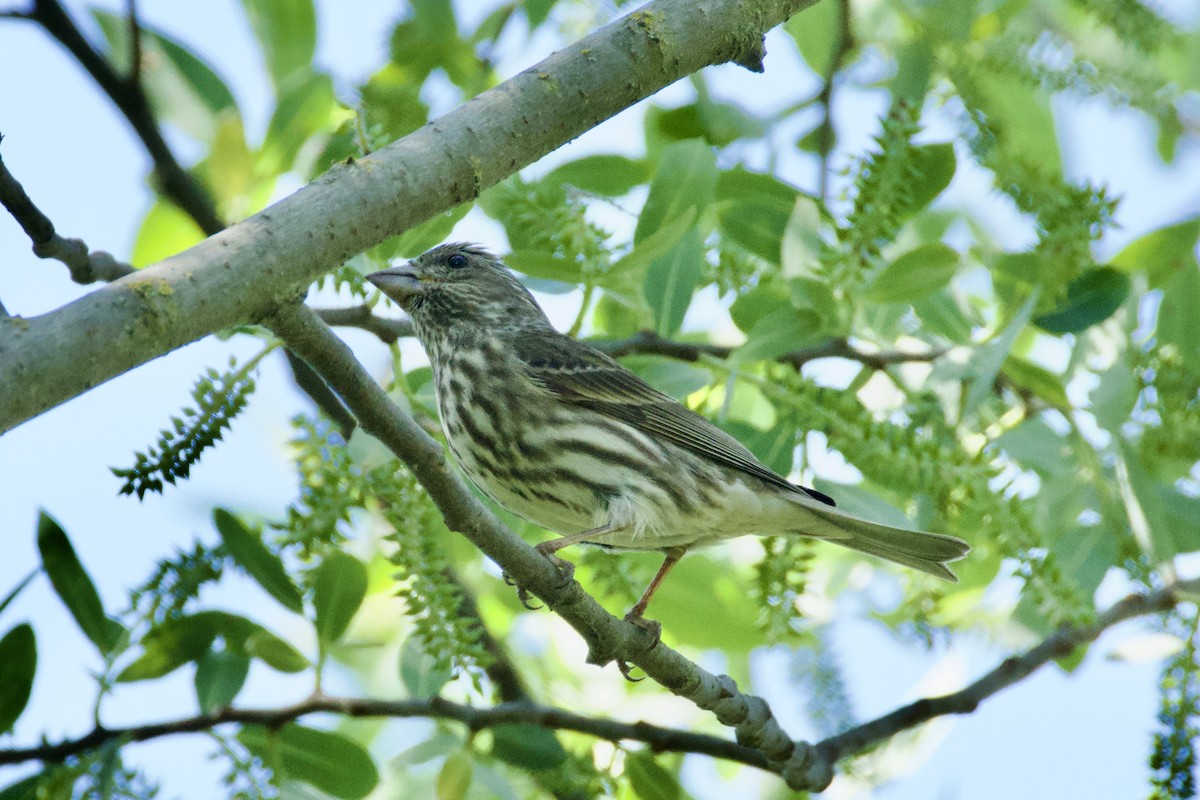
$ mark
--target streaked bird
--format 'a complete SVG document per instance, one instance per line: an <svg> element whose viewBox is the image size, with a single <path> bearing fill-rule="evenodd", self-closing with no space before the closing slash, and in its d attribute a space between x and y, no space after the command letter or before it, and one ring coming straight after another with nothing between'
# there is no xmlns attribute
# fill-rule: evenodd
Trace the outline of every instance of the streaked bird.
<svg viewBox="0 0 1200 800"><path fill-rule="evenodd" d="M649 601L669 571L688 550L746 534L803 536L821 539L953 581L957 580L945 563L964 557L970 548L960 538L881 525L840 512L827 495L795 485L767 468L741 443L703 417L643 381L611 357L555 330L531 294L495 256L473 244L444 244L407 263L370 274L366 278L407 311L432 364L438 409L448 445L464 472L484 494L513 513L561 536L536 547L570 579L574 567L555 554L564 547L585 542L618 550L657 550L665 554L663 565L626 618L658 636L659 624L643 618Z"/></svg>

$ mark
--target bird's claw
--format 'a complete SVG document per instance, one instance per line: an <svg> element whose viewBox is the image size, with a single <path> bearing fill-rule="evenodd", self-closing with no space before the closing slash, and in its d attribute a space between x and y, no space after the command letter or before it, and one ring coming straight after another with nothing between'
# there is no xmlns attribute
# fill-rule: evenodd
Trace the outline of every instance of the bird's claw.
<svg viewBox="0 0 1200 800"><path fill-rule="evenodd" d="M539 610L545 606L536 604L530 602L530 597L529 590L519 584L506 573L503 573L502 578L506 585L512 586L516 587L518 600L526 610Z"/></svg>
<svg viewBox="0 0 1200 800"><path fill-rule="evenodd" d="M548 547L554 542L545 542L535 545L535 550L559 570L561 578L560 588L568 586L573 579L575 568L574 564L556 555L554 551Z"/></svg>
<svg viewBox="0 0 1200 800"><path fill-rule="evenodd" d="M632 610L624 616L624 620L635 625L648 633L651 638L650 644L645 648L647 652L654 649L661 641L661 624L654 620L647 619L640 613ZM644 680L644 676L636 678L632 676L632 665L627 661L618 659L616 663L623 677L630 682L637 682Z"/></svg>

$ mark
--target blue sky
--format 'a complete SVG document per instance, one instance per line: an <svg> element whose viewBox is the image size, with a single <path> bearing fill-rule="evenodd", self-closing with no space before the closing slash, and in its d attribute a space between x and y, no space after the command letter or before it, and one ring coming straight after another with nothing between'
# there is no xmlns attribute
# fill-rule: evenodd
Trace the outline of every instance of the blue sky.
<svg viewBox="0 0 1200 800"><path fill-rule="evenodd" d="M214 503L275 516L293 496L294 485L285 447L290 415L305 410L277 357L265 363L251 407L185 485L139 502L115 495L119 485L106 468L130 463L132 451L152 441L169 414L186 404L190 387L204 368L256 352L254 343L207 339L159 359L24 424L0 439L0 527L7 545L0 566L0 595L39 563L33 541L37 508L45 507L63 523L112 612L124 606L126 588L140 581L169 548L212 533L208 515ZM1145 761L1155 712L1158 665L1106 659L1115 644L1140 633L1135 624L1111 632L1072 676L1052 667L985 703L974 715L942 723L930 738L945 737L926 758L904 757L913 772L875 795L890 800L945 797L982 799L1035 795L1137 797L1145 793ZM122 119L72 60L33 26L0 20L0 130L5 162L62 232L125 257L150 200L144 185L149 162ZM1152 132L1143 120L1096 103L1064 99L1056 102L1069 173L1107 184L1122 197L1118 229L1100 246L1102 258L1149 229L1200 210L1200 153L1193 151L1170 169L1153 158ZM38 631L40 669L31 706L5 745L78 734L89 728L96 657L43 580L39 578L0 621L0 630L30 618ZM834 644L862 719L891 710L933 669L947 691L989 669L1008 652L997 644L965 639L947 654L917 654L865 622L837 625ZM252 139L265 127L270 91L238 3L144 3L142 17L184 39L216 66L239 98ZM353 13L335 13L336 3L320 2L319 60L347 82L359 80L381 62L395 4L378 0L353 4ZM43 314L91 290L71 283L63 266L35 259L17 225L0 217L0 299L12 314ZM212 748L200 737L180 737L128 748L129 757L163 782L166 797L200 798L217 795L216 771L201 757ZM194 711L190 675L181 673L155 687L123 687L107 706L106 723L114 725L184 715ZM775 34L765 77L738 83L748 106L776 104L779 87L808 79L783 38ZM787 653L773 650L755 663L755 679L789 731L803 732L802 706L785 680ZM550 159L620 148L639 124L636 109L585 136ZM221 602L241 605L285 635L301 632L248 585L236 584ZM300 697L307 687L256 670L243 696L263 704ZM1000 230L1014 221L1005 203L988 193L981 177L966 177L954 190L986 210ZM724 779L699 761L685 770L689 790L704 798ZM382 375L387 354L364 335L346 334L370 368ZM505 76L533 63L553 46L547 38L499 65ZM456 234L503 249L495 228L469 217ZM877 97L849 98L838 113L847 124L879 110ZM716 91L744 77L727 67L713 79ZM866 145L869 132L861 128L842 143L851 152ZM551 311L560 324L574 315L569 297ZM811 170L798 160L792 179L810 186ZM644 705L633 701L616 715L635 721ZM0 787L28 770L0 768ZM184 158L195 152L185 139L171 138ZM843 781L828 796L851 797L853 788ZM690 91L683 85L667 90L675 102ZM758 779L749 774L739 788L751 792ZM77 18L85 18L81 3L67 3ZM661 691L642 683L642 696Z"/></svg>

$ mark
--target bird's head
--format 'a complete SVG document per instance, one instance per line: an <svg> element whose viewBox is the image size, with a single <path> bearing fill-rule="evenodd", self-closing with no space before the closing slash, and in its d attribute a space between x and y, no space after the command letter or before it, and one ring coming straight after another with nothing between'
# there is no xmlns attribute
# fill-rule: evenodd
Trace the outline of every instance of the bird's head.
<svg viewBox="0 0 1200 800"><path fill-rule="evenodd" d="M400 305L412 318L419 332L453 327L490 331L507 328L549 325L546 317L530 293L498 258L477 245L453 243L437 246L411 261L369 274L365 278Z"/></svg>

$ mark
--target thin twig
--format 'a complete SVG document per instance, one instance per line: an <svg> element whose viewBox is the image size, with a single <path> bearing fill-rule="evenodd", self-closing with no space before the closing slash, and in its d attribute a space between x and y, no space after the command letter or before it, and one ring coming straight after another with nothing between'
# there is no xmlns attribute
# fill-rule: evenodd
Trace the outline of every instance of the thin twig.
<svg viewBox="0 0 1200 800"><path fill-rule="evenodd" d="M208 192L199 181L180 165L163 137L144 91L136 80L118 73L112 66L85 38L58 0L35 0L33 10L25 17L37 23L65 47L94 79L127 119L154 162L156 178L163 194L192 217L206 234L212 235L225 227Z"/></svg>
<svg viewBox="0 0 1200 800"><path fill-rule="evenodd" d="M52 222L31 200L18 180L12 174L0 156L0 203L14 218L32 241L33 251L38 257L55 259L67 266L74 281L81 284L89 284L99 280L112 281L134 272L134 268L103 251L90 251L86 243L76 238L64 238L57 233Z"/></svg>
<svg viewBox="0 0 1200 800"><path fill-rule="evenodd" d="M409 320L388 318L374 315L370 307L364 304L352 307L340 308L323 308L314 310L327 325L341 327L355 327L374 334L385 344L391 344L402 338L414 336L412 325Z"/></svg>
<svg viewBox="0 0 1200 800"><path fill-rule="evenodd" d="M130 71L127 79L140 91L141 83L142 55L142 30L139 23L137 5L136 0L126 0L128 33L130 41Z"/></svg>
<svg viewBox="0 0 1200 800"><path fill-rule="evenodd" d="M847 339L838 337L819 345L798 349L776 359L799 369L808 362L823 358L843 358L859 362L873 369L880 370L895 364L914 362L932 362L947 353L946 348L936 348L923 352L890 351L868 352L854 347ZM727 359L734 351L733 347L701 343L681 342L664 338L651 331L643 331L624 339L588 341L590 345L615 357L637 353L659 355L686 361L697 361L704 355Z"/></svg>
<svg viewBox="0 0 1200 800"><path fill-rule="evenodd" d="M229 708L167 722L119 728L98 727L78 738L30 747L0 750L0 764L13 764L36 760L56 764L71 756L94 749L110 741L142 742L173 735L207 731L219 725L232 723L261 725L270 728L277 728L306 715L322 712L338 713L348 717L427 718L455 720L475 731L506 724L532 724L555 730L571 730L611 741L641 741L657 751L698 753L763 768L767 765L760 751L718 737L658 726L643 722L624 723L605 718L594 718L561 709L524 702L506 703L489 708L478 708L437 698L388 701L315 695L293 705L268 709Z"/></svg>
<svg viewBox="0 0 1200 800"><path fill-rule="evenodd" d="M1092 643L1106 630L1121 622L1137 617L1165 611L1200 592L1200 578L1180 582L1152 593L1130 595L1110 607L1091 625L1062 628L1023 654L1008 658L984 676L958 692L938 697L922 699L818 743L816 749L820 757L831 763L850 755L858 753L887 738L939 716L973 713L982 701L1027 677L1050 661L1068 656L1080 647Z"/></svg>
<svg viewBox="0 0 1200 800"><path fill-rule="evenodd" d="M820 159L819 179L819 195L824 201L828 201L828 187L830 171L830 160L834 144L834 135L832 115L832 105L835 82L854 43L850 19L851 10L849 0L837 0L837 37L831 55L824 82L817 99L822 108L823 114L817 133L817 146Z"/></svg>
<svg viewBox="0 0 1200 800"><path fill-rule="evenodd" d="M526 702L509 702L485 710L436 698L417 700L385 701L315 695L294 705L271 709L227 709L168 722L121 728L98 727L80 738L25 748L0 749L0 765L38 760L54 764L113 740L140 742L172 735L205 731L226 723L254 724L276 728L312 713L331 712L353 717L430 718L457 720L475 731L504 724L534 724L553 730L570 730L612 741L641 741L657 752L677 752L701 754L776 772L761 751L717 737L643 723L624 723ZM1165 611L1200 592L1200 578L1184 581L1148 594L1130 595L1109 608L1091 625L1061 629L1022 655L1011 657L963 690L945 696L925 698L818 743L814 748L818 759L827 764L858 753L891 736L942 715L972 713L983 700L1024 679L1049 662L1069 655L1077 648L1094 642L1105 630L1130 619Z"/></svg>

